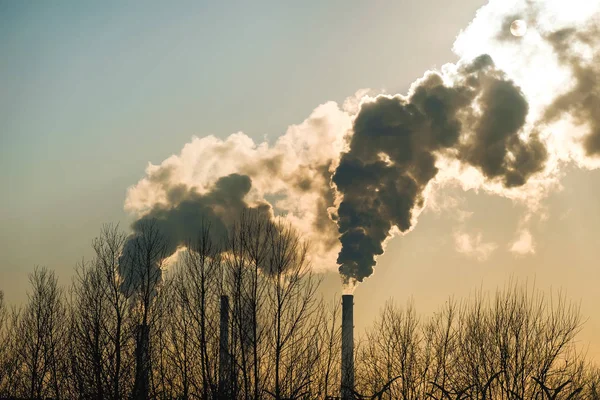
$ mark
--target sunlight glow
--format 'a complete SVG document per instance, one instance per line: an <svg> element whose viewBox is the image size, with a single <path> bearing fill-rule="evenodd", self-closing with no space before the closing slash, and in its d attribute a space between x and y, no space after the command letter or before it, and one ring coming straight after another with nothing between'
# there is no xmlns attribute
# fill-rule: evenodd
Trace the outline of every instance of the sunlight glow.
<svg viewBox="0 0 600 400"><path fill-rule="evenodd" d="M511 24L510 28L511 34L516 37L520 37L524 36L527 32L527 25L525 21L521 20L516 20Z"/></svg>

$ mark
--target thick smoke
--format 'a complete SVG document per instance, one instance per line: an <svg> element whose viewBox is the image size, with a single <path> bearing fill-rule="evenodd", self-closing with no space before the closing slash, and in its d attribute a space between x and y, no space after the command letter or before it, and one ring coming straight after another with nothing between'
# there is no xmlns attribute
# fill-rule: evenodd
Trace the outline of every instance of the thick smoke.
<svg viewBox="0 0 600 400"><path fill-rule="evenodd" d="M527 228L545 197L558 186L566 164L589 168L600 167L600 88L598 80L600 60L599 3L586 0L545 0L492 0L479 10L470 25L458 36L453 49L462 61L443 66L440 71L430 71L412 85L408 94L369 96L367 91L360 91L340 108L333 101L319 106L304 122L292 126L273 144L257 143L241 132L222 140L209 136L186 143L180 154L168 158L159 165L149 165L146 177L128 191L125 207L139 217L133 228L136 233L145 221L154 220L172 241L167 254L195 234L199 220L211 220L219 235L242 208L259 208L287 219L311 245L312 264L319 270L339 268L345 283L360 281L372 274L377 256L383 253L386 241L396 232L406 233L415 227L419 213L425 209L428 196L448 184L457 184L464 189L478 189L522 203L526 209L510 251L520 254L533 254L534 239ZM458 234L457 246L486 258L494 244L479 252L474 248L486 243L479 237ZM525 36L511 36L510 24L519 18L529 25Z"/></svg>
<svg viewBox="0 0 600 400"><path fill-rule="evenodd" d="M600 28L594 24L578 28L565 28L548 35L547 39L551 44L558 57L560 63L567 67L572 71L575 82L570 90L560 95L546 111L546 117L549 122L555 121L567 114L574 118L579 125L586 125L589 131L582 140L583 148L588 156L600 156L600 51ZM587 56L581 54L581 50L587 50Z"/></svg>
<svg viewBox="0 0 600 400"><path fill-rule="evenodd" d="M121 273L124 278L123 289L127 291L134 290L146 281L156 281L160 279L162 261L175 253L177 249L190 243L196 243L203 228L209 226L212 241L225 251L227 242L227 229L235 222L233 218L251 210L270 220L271 206L265 203L250 207L244 199L251 189L251 179L246 175L232 174L218 179L206 194L201 194L195 189L182 184L171 186L169 168L149 177L156 183L163 186L167 197L167 204L156 204L149 212L133 223L133 232L125 243L121 265Z"/></svg>
<svg viewBox="0 0 600 400"><path fill-rule="evenodd" d="M195 138L184 147L180 155L169 157L158 166L148 165L146 177L128 190L125 208L136 213L139 219L133 224L134 233L127 244L133 246L147 224L153 224L169 241L164 254L170 255L197 235L203 223L211 223L211 231L216 241L226 236L227 230L245 210L255 209L267 219L277 215L289 221L311 245L311 261L316 270L332 269L340 247L335 222L330 218L329 210L334 208L335 196L329 185L333 169L332 163L343 149L344 139L351 127L351 116L332 102L320 106L301 124L290 126L286 134L280 137L272 146L266 143L257 144L241 132L222 140L213 137ZM124 262L126 277L129 270L136 271L133 266Z"/></svg>
<svg viewBox="0 0 600 400"><path fill-rule="evenodd" d="M342 246L338 261L342 275L347 279L361 281L372 273L376 255L383 254L383 244L394 226L404 233L413 227L415 220L415 212L423 208L425 202L424 191L428 184L438 173L436 162L439 156L454 157L478 169L488 180L497 180L507 187L522 186L531 175L542 170L546 159L546 150L536 135L524 139L520 137L528 110L528 104L519 88L495 68L490 56L484 55L460 67L449 83L439 73L429 73L412 87L409 96L381 96L363 104L355 120L349 151L343 154L333 180L343 199L338 210L338 221Z"/></svg>

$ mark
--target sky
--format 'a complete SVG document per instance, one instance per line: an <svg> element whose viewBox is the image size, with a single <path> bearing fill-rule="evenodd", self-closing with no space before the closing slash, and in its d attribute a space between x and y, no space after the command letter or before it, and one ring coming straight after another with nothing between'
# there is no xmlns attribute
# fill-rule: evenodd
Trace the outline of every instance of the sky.
<svg viewBox="0 0 600 400"><path fill-rule="evenodd" d="M302 124L318 105L331 101L341 104L360 89L369 88L379 93L406 93L413 81L428 71L459 60L452 48L458 34L467 27L485 1L410 1L306 1L292 7L279 1L247 2L108 2L0 2L0 170L0 254L0 287L10 304L26 301L27 277L36 264L54 268L64 285L68 285L75 263L91 256L91 242L105 222L118 223L126 230L136 217L131 207L124 209L149 164L159 165L197 137L212 135L222 140L241 130L256 143L265 141L272 145L295 124ZM526 227L535 242L535 252L510 252L522 228L526 207L508 198L477 190L448 186L432 197L410 233L388 241L385 254L377 259L376 272L356 288L355 320L358 331L366 328L389 297L402 305L411 298L422 315L430 315L450 297L466 298L478 290L493 290L513 279L528 282L545 291L562 291L579 305L587 322L580 336L583 348L589 345L590 355L600 360L600 326L597 249L600 244L600 171L569 165L562 169L559 186L544 198ZM331 297L342 290L337 272L325 273L324 290Z"/></svg>

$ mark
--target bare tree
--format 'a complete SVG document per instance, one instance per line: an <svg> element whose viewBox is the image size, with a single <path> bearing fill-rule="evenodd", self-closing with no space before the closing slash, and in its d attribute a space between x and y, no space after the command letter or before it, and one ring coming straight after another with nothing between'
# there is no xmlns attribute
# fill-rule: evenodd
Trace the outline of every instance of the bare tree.
<svg viewBox="0 0 600 400"><path fill-rule="evenodd" d="M193 386L195 382L195 377L198 373L196 366L198 357L198 353L193 345L191 338L194 328L193 321L189 313L189 308L185 303L183 294L186 290L186 282L182 268L178 267L166 279L161 290L160 305L162 309L161 316L156 325L156 338L158 364L156 368L161 388L157 392L157 397L165 399L177 398L188 399L193 391Z"/></svg>
<svg viewBox="0 0 600 400"><path fill-rule="evenodd" d="M564 296L545 298L542 293L525 285L510 283L506 289L499 291L491 298L480 293L459 307L452 301L425 324L419 324L411 305L404 311L389 303L384 308L373 329L367 334L358 351L358 392L378 394L379 398L420 399L426 396L438 399L544 399L591 398L596 387L594 378L588 373L591 369L580 352L576 351L574 339L582 326L578 307L565 301Z"/></svg>
<svg viewBox="0 0 600 400"><path fill-rule="evenodd" d="M121 289L129 299L133 320L136 324L135 329L136 344L135 355L135 377L132 398L137 399L149 399L152 383L152 364L151 355L153 351L152 344L153 325L159 321L161 308L155 306L154 300L158 293L162 279L162 274L168 247L168 239L164 236L155 220L141 222L135 234L128 237L119 261L119 267L124 279L121 285Z"/></svg>
<svg viewBox="0 0 600 400"><path fill-rule="evenodd" d="M108 364L107 356L109 351L109 339L107 323L109 319L109 304L100 268L95 267L99 264L88 265L83 261L77 265L71 292L71 352L72 372L79 392L87 398L99 400L110 397L111 390L107 368Z"/></svg>
<svg viewBox="0 0 600 400"><path fill-rule="evenodd" d="M339 355L341 352L341 304L337 295L334 299L321 315L321 318L315 318L315 321L310 323L316 323L319 328L318 333L319 341L320 345L318 350L319 358L317 364L317 370L312 379L317 380L316 385L315 393L318 398L329 398L333 393L337 393L339 389L341 361Z"/></svg>
<svg viewBox="0 0 600 400"><path fill-rule="evenodd" d="M309 248L289 225L255 211L244 213L223 241L215 237L209 224L199 227L199 234L177 253L177 265L165 271L168 242L153 221L137 227L135 235L127 236L108 224L93 242L95 257L91 262L77 264L68 303L53 272L37 267L30 276L31 288L28 301L22 308L7 309L0 291L0 396L66 399L218 399L322 399L339 394L341 325L339 298L327 308L318 292L320 278L312 273L308 258ZM411 302L405 308L388 301L371 329L356 343L356 398L380 399L493 400L599 400L600 374L576 345L576 336L582 325L578 306L568 302L562 294L547 296L534 288L512 282L492 295L480 293L460 304L451 300L429 319L420 319ZM221 295L229 296L230 304L221 322ZM219 337L228 321L228 338L224 345Z"/></svg>
<svg viewBox="0 0 600 400"><path fill-rule="evenodd" d="M65 364L64 356L66 347L67 310L64 303L63 292L59 287L55 273L45 268L36 267L30 277L31 291L28 295L28 302L25 306L19 318L16 330L18 337L17 351L21 367L17 370L21 377L22 381L26 386L26 393L30 398L39 399L51 396L57 399L61 398L63 386L65 378L62 374Z"/></svg>
<svg viewBox="0 0 600 400"><path fill-rule="evenodd" d="M218 340L219 314L218 304L221 291L222 270L221 255L222 248L219 243L215 243L211 237L210 224L201 227L196 243L190 243L188 251L184 253L183 258L185 277L190 284L187 291L183 292L184 305L188 307L188 313L194 321L196 336L194 341L198 344L201 372L203 398L216 397L218 382L218 365L217 361L219 352Z"/></svg>
<svg viewBox="0 0 600 400"><path fill-rule="evenodd" d="M129 387L124 387L130 376L131 363L126 361L130 358L132 348L131 319L128 293L122 289L123 279L119 272L121 267L120 263L126 261L122 259L126 235L120 230L118 225L107 224L103 226L100 235L93 240L92 245L95 255L92 267L101 287L100 295L104 298L107 316L106 316L104 329L108 337L108 350L106 356L106 368L110 383L110 398L114 400L125 398L130 389Z"/></svg>
<svg viewBox="0 0 600 400"><path fill-rule="evenodd" d="M458 333L455 329L455 325L457 316L457 304L453 299L449 299L445 304L440 311L435 313L424 325L422 329L424 343L421 357L423 365L424 383L429 385L425 396L439 398L444 396L443 389L453 377L452 372L455 360Z"/></svg>
<svg viewBox="0 0 600 400"><path fill-rule="evenodd" d="M271 316L269 324L270 359L274 369L272 387L269 393L277 400L284 398L293 399L303 397L308 391L319 355L319 321L316 317L322 305L315 294L320 282L313 274L307 258L308 247L289 224L280 221L268 232L270 249L265 265L266 273L269 283L267 287L269 315Z"/></svg>
<svg viewBox="0 0 600 400"><path fill-rule="evenodd" d="M242 214L238 222L231 228L227 246L228 252L225 260L227 272L227 280L228 292L232 294L233 314L232 322L235 342L231 353L235 366L234 374L238 372L241 376L241 392L246 399L258 399L262 397L265 375L263 365L266 344L264 334L266 327L264 323L264 314L266 310L262 307L265 300L266 281L262 271L271 249L269 242L274 225L261 213L254 211L250 211Z"/></svg>
<svg viewBox="0 0 600 400"><path fill-rule="evenodd" d="M1 372L0 391L1 396L19 395L26 396L27 392L25 387L21 370L22 361L20 357L21 356L20 347L22 343L17 331L20 323L21 309L13 307L10 311L4 305L4 326L3 328L4 336L2 352L3 358L0 367Z"/></svg>
<svg viewBox="0 0 600 400"><path fill-rule="evenodd" d="M192 387L196 389L203 399L216 398L218 389L218 371L219 339L219 298L222 291L222 278L223 272L221 258L222 249L221 244L213 240L210 223L200 227L196 241L188 243L187 248L180 253L178 265L170 281L170 298L168 306L170 316L177 320L171 318L167 328L171 332L168 346L171 350L170 359L175 363L179 376L178 380L182 397L189 398Z"/></svg>
<svg viewBox="0 0 600 400"><path fill-rule="evenodd" d="M411 302L405 310L396 306L391 302L387 302L372 330L367 333L365 340L358 353L358 372L360 379L357 387L358 391L366 393L376 393L386 386L386 393L381 394L387 398L417 399L425 396L427 370L431 361L423 358L421 354L421 350L424 344L415 310Z"/></svg>
<svg viewBox="0 0 600 400"><path fill-rule="evenodd" d="M503 291L498 291L491 301L480 295L473 301L465 304L460 313L457 329L460 334L457 348L458 374L455 384L463 388L469 387L469 395L478 399L493 398L521 399L532 398L543 393L545 385L558 386L576 377L580 358L574 350L574 339L581 327L581 319L578 307L566 301L560 293L557 298L546 299L542 293L525 285L510 283Z"/></svg>
<svg viewBox="0 0 600 400"><path fill-rule="evenodd" d="M10 316L4 300L4 294L0 289L0 396L4 395L8 395L7 385L8 387L9 374L11 373L10 366L11 361L10 360L9 345L10 325L9 327Z"/></svg>
<svg viewBox="0 0 600 400"><path fill-rule="evenodd" d="M122 289L122 280L119 270L126 235L119 230L118 226L104 225L99 235L91 242L95 255L94 259L87 263L83 261L76 266L71 289L70 313L71 317L69 337L70 374L72 391L89 398L106 399L122 399L131 391L130 383L133 349L133 334L130 308L127 295Z"/></svg>

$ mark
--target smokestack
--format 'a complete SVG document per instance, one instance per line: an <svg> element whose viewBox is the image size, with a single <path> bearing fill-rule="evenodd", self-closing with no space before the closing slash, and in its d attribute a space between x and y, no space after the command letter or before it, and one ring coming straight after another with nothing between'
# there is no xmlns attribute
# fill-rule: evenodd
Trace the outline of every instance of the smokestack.
<svg viewBox="0 0 600 400"><path fill-rule="evenodd" d="M354 398L354 365L353 352L354 348L353 335L353 295L347 294L342 296L342 333L341 366L341 396L342 400L350 400Z"/></svg>
<svg viewBox="0 0 600 400"><path fill-rule="evenodd" d="M149 382L150 362L149 355L150 357L149 348L149 327L146 323L138 325L136 335L137 333L136 342L136 372L133 391L133 400L147 400L149 397Z"/></svg>
<svg viewBox="0 0 600 400"><path fill-rule="evenodd" d="M228 383L231 376L230 371L230 360L228 342L229 344L229 301L227 295L222 295L220 299L220 338L219 361L219 399L228 399L229 397L230 386Z"/></svg>

